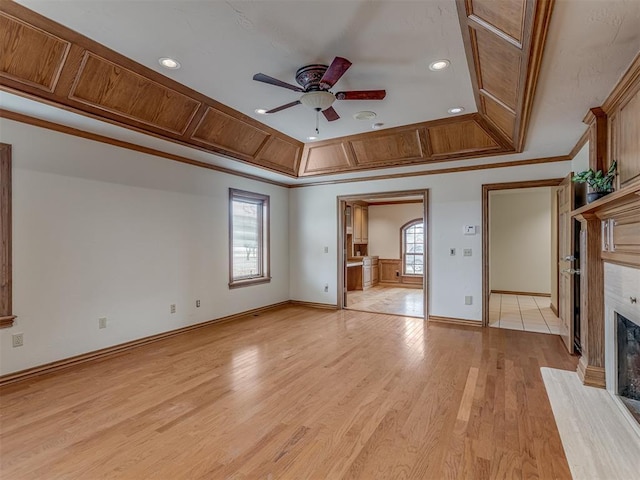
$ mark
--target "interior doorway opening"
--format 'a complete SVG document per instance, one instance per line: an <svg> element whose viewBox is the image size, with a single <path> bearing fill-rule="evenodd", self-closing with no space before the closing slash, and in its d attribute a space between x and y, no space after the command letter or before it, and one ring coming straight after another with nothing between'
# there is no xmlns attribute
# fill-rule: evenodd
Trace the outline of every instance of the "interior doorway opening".
<svg viewBox="0 0 640 480"><path fill-rule="evenodd" d="M338 197L339 221L339 308L425 318L428 312L429 243L428 190L408 191L352 195Z"/></svg>
<svg viewBox="0 0 640 480"><path fill-rule="evenodd" d="M559 281L558 248L559 228L557 191L562 179L483 185L483 325L487 326L561 335L562 325L558 315L559 295Z"/></svg>

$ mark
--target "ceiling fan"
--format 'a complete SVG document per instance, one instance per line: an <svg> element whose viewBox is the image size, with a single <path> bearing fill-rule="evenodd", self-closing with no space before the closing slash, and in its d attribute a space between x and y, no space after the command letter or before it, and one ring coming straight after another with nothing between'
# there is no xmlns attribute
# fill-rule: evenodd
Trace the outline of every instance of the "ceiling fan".
<svg viewBox="0 0 640 480"><path fill-rule="evenodd" d="M296 81L300 87L281 81L262 73L254 74L253 80L289 89L303 94L298 100L272 109L265 112L267 114L275 113L300 104L316 110L318 116L320 110L328 121L337 121L340 117L332 106L335 100L383 100L386 95L386 90L372 90L346 91L335 93L329 91L353 63L342 57L335 57L330 66L319 64L311 64L299 68L296 73ZM318 117L316 117L316 132L318 133Z"/></svg>

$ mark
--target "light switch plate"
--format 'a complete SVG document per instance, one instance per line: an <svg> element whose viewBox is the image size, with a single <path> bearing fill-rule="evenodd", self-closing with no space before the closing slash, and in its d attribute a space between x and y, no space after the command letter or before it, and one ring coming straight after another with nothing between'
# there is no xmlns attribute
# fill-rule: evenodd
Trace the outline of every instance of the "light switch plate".
<svg viewBox="0 0 640 480"><path fill-rule="evenodd" d="M454 248L450 248L450 256L455 256L456 254L456 249Z"/></svg>
<svg viewBox="0 0 640 480"><path fill-rule="evenodd" d="M465 235L475 235L476 233L476 226L474 225L465 225L463 230Z"/></svg>

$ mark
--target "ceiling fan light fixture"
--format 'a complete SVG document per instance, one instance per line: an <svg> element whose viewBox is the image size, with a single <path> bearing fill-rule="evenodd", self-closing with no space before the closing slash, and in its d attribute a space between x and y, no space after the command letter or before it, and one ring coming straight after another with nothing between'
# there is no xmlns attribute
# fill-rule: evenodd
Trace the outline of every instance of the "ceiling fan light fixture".
<svg viewBox="0 0 640 480"><path fill-rule="evenodd" d="M305 106L313 109L317 111L321 111L331 106L335 100L335 96L329 92L325 91L314 91L303 94L300 98L300 103Z"/></svg>
<svg viewBox="0 0 640 480"><path fill-rule="evenodd" d="M450 61L445 59L441 59L433 62L429 65L429 69L433 71L439 71L445 69L450 66Z"/></svg>
<svg viewBox="0 0 640 480"><path fill-rule="evenodd" d="M176 70L180 68L181 67L180 63L176 60L168 57L161 57L163 58L159 58L159 61L160 65L168 69Z"/></svg>

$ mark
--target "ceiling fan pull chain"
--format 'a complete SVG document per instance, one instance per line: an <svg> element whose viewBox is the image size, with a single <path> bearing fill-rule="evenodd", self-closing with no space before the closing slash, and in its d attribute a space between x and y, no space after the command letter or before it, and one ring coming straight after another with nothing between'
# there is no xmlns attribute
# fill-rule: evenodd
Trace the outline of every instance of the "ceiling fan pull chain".
<svg viewBox="0 0 640 480"><path fill-rule="evenodd" d="M316 126L315 131L316 129L316 134L319 135L319 118L320 108L316 109Z"/></svg>

